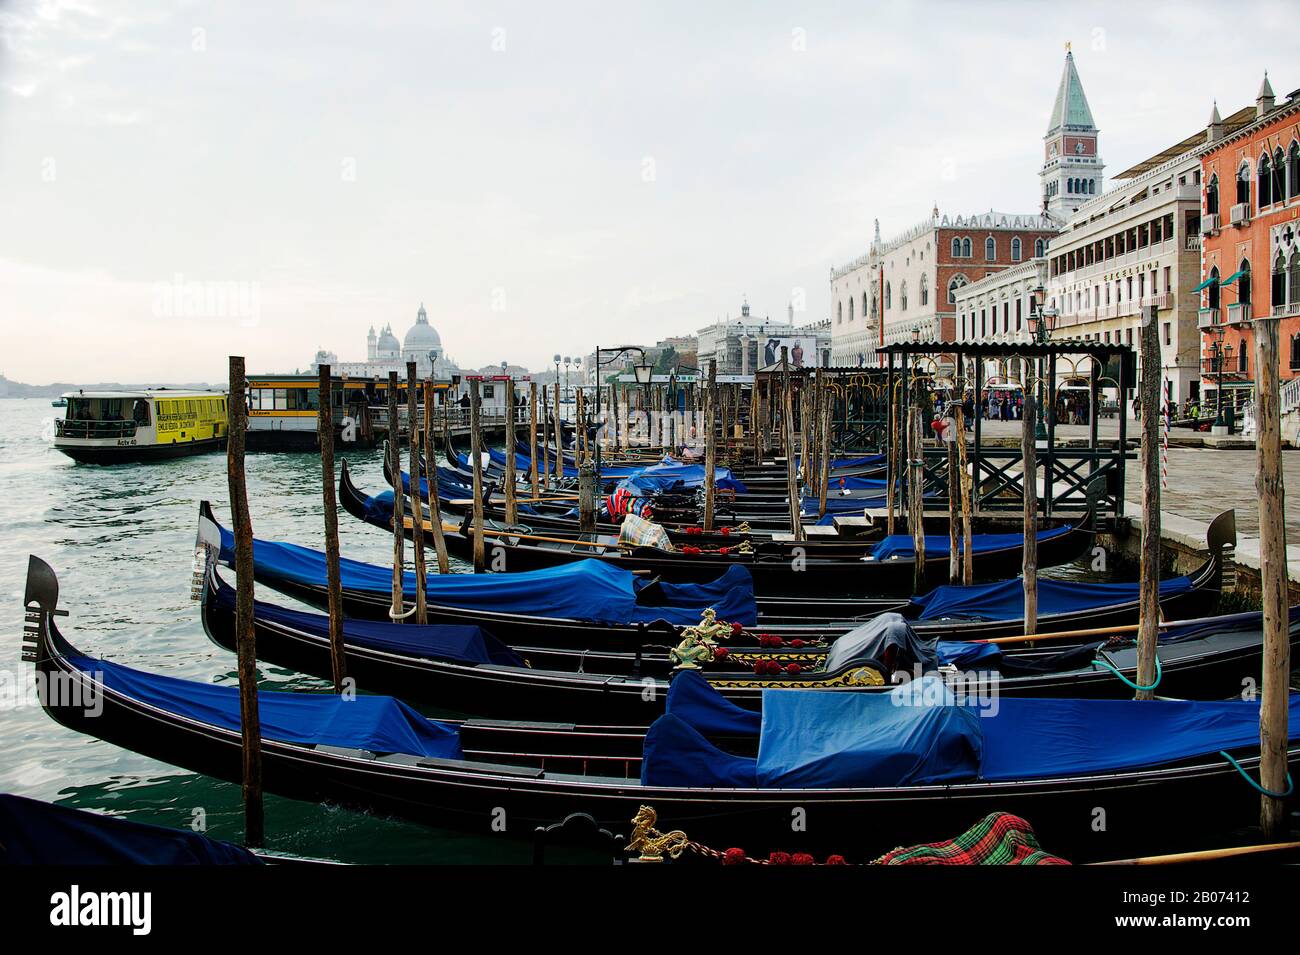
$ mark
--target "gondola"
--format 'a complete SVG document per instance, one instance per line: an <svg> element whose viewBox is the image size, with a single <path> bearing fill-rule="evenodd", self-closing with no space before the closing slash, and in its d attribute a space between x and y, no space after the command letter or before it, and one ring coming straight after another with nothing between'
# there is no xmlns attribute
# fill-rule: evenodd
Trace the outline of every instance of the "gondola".
<svg viewBox="0 0 1300 955"><path fill-rule="evenodd" d="M343 621L348 673L362 690L391 695L481 717L505 719L568 719L577 715L594 722L648 724L662 712L673 666L661 647L657 654L557 652L524 647L509 648L480 627ZM764 691L772 689L822 689L835 692L885 692L898 675L935 672L939 666L956 668L954 679L1002 696L1129 698L1136 678L1137 653L1132 639L1058 646L1050 640L1032 648L1022 644L1004 650L988 643L922 641L898 615L884 616L842 637L818 657L762 676L744 668L749 657L773 660L767 653L729 654L725 660L704 663L702 675L722 696L746 709L760 709ZM1240 690L1244 679L1260 672L1262 653L1262 617L1256 612L1172 624L1161 631L1159 694L1194 699L1224 698ZM328 617L256 601L253 616L259 658L323 678L332 677ZM211 568L202 595L203 629L218 646L235 651L234 590ZM1300 611L1297 607L1292 635L1300 645Z"/></svg>
<svg viewBox="0 0 1300 955"><path fill-rule="evenodd" d="M755 646L760 636L778 637L788 646L791 640L821 638L828 640L883 612L901 612L923 637L961 640L1010 635L1023 632L1023 595L1019 581L970 587L944 585L917 599L879 599L755 598L751 606L742 576L733 578L740 591L725 585L726 605L714 591L678 594L669 587L638 587L632 574L611 569L602 574L592 571L599 584L614 585L606 578L619 575L630 604L619 613L595 613L594 594L571 590L582 574L570 565L567 579L546 578L546 573L565 573L563 566L533 575L490 575L485 579L455 574L448 585L431 575L427 589L428 621L480 625L510 645L635 652L648 643L673 642L681 624L697 622L700 609L711 604L723 619L743 626L733 645ZM1038 633L1127 624L1137 620L1138 586L1040 579ZM254 545L254 579L314 607L328 607L325 556L321 551L291 544L258 540ZM1214 612L1221 588L1224 546L1235 542L1233 511L1216 517L1207 536L1208 558L1193 574L1161 581L1161 610L1166 619L1186 619ZM361 619L388 620L391 608L391 569L347 559L342 561L344 614ZM208 502L200 504L198 539L225 563L233 566L233 535L217 522ZM553 591L566 597L567 607L535 596ZM414 574L406 574L405 603L414 601ZM515 585L523 586L527 600L515 600ZM479 591L472 602L464 599L466 586ZM745 574L739 567L727 573Z"/></svg>
<svg viewBox="0 0 1300 955"><path fill-rule="evenodd" d="M762 715L724 701L693 673L674 680L664 716L646 729L557 723L448 722L428 719L392 697L260 692L261 752L265 791L286 797L331 802L433 825L489 832L493 819L509 819L507 832L520 836L571 812L587 812L602 826L624 825L644 805L654 805L665 828L682 828L706 845L743 845L756 852L788 846L792 811L804 821L807 851L857 852L882 842L919 842L997 809L1034 819L1043 842L1080 861L1174 836L1185 828L1226 829L1255 812L1259 795L1239 774L1258 771L1258 703L998 698L996 711L977 700L954 706L934 680L919 680L885 695L774 691L764 694ZM233 782L242 777L238 689L157 675L82 655L57 629L58 581L50 566L32 557L24 595L29 623L23 656L35 666L45 712L65 727L187 769ZM1291 762L1300 761L1300 697L1290 703ZM1095 827L1097 805L1107 808L1104 833Z"/></svg>
<svg viewBox="0 0 1300 955"><path fill-rule="evenodd" d="M614 538L599 535L547 540L524 529L502 528L484 538L494 566L521 572L591 558L635 570L645 570L667 582L695 582L711 579L728 566L744 566L753 574L755 592L761 596L852 597L911 594L914 583L914 561L910 537L895 535L883 539L863 557L823 557L800 541L773 541L754 544L750 553L743 547L710 553L668 552L649 547L620 548ZM1095 537L1096 496L1089 495L1087 514L1070 522L1057 524L1039 532L1038 563L1041 569L1071 562L1088 551ZM974 554L974 577L978 580L1003 579L1008 568L1020 565L1023 538L1012 534L978 542ZM345 461L340 474L339 498L346 512L379 528L391 531L391 502L386 513L382 501L355 488ZM948 573L947 537L926 537L926 574L937 581ZM467 521L444 528L444 538L449 552L465 559L473 556L472 532Z"/></svg>

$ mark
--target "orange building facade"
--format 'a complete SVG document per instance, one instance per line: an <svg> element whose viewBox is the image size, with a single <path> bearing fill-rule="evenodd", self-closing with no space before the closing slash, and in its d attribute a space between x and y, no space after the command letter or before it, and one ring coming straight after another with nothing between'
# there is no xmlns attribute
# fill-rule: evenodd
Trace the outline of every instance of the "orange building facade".
<svg viewBox="0 0 1300 955"><path fill-rule="evenodd" d="M1206 145L1202 152L1202 258L1201 305L1198 322L1202 335L1202 371L1207 404L1216 408L1218 399L1238 409L1253 397L1256 355L1252 321L1262 317L1279 320L1281 381L1300 377L1300 90L1278 105L1266 78L1256 101L1256 120ZM1211 122L1212 139L1217 111Z"/></svg>

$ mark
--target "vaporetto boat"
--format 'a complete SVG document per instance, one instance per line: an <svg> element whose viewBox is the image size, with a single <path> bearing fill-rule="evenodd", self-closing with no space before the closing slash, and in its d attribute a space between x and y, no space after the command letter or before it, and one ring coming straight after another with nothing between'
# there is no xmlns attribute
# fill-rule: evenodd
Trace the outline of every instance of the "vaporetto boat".
<svg viewBox="0 0 1300 955"><path fill-rule="evenodd" d="M145 461L205 452L224 448L227 437L227 397L224 392L212 391L159 389L135 391L68 392L63 397L67 401L65 417L56 421L55 448L79 462L105 464Z"/></svg>

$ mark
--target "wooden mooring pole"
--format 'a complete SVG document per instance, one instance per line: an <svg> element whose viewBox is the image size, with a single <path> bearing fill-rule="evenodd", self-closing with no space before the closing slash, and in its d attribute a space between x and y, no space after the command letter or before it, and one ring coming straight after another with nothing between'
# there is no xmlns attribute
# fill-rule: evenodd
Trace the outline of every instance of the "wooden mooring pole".
<svg viewBox="0 0 1300 955"><path fill-rule="evenodd" d="M1140 550L1139 628L1137 642L1137 683L1140 688L1134 697L1140 700L1153 700L1156 680L1156 658L1160 609L1159 600L1161 518L1160 509L1159 393L1161 377L1161 358L1156 310L1153 306L1142 309L1140 390L1141 410L1142 524ZM1050 393L1046 400L1050 402L1054 399Z"/></svg>
<svg viewBox="0 0 1300 955"><path fill-rule="evenodd" d="M833 396L823 376L823 370L819 366L817 373L819 383L820 403L820 434L818 458L819 466L818 484L819 518L826 515L828 488L831 468L831 427Z"/></svg>
<svg viewBox="0 0 1300 955"><path fill-rule="evenodd" d="M1036 415L1033 395L1026 392L1024 399L1021 433L1023 501L1023 537L1022 577L1024 598L1024 633L1030 634L1036 633L1037 619L1037 574L1038 564L1037 541L1037 499L1036 476L1037 470L1035 436Z"/></svg>
<svg viewBox="0 0 1300 955"><path fill-rule="evenodd" d="M407 393L410 499L412 512L415 517L412 528L413 560L416 585L415 604L415 621L422 626L427 623L427 586L426 559L423 537L423 512L419 460L418 439L421 432L417 399L418 383L416 362L410 361L406 362L407 375ZM431 496L436 493L436 482L430 479ZM400 464L397 473L400 485ZM398 455L400 462L400 449Z"/></svg>
<svg viewBox="0 0 1300 955"><path fill-rule="evenodd" d="M254 596L253 535L248 505L245 470L245 451L247 420L247 386L244 357L231 356L229 362L228 436L227 451L228 482L235 542L236 598L235 618L238 677L240 700L242 767L242 790L245 818L245 843L252 848L264 845L264 814L262 792L262 768L253 605Z"/></svg>
<svg viewBox="0 0 1300 955"><path fill-rule="evenodd" d="M925 594L926 560L923 487L924 483L924 453L922 411L919 396L914 396L908 407L908 437L907 450L909 463L907 492L908 508L908 522L913 542L914 558L914 577L913 594Z"/></svg>
<svg viewBox="0 0 1300 955"><path fill-rule="evenodd" d="M789 371L788 354L787 346L782 345L781 350L781 365L783 396L782 418L783 438L785 443L787 487L792 538L797 541L804 540L796 464L793 407L793 386Z"/></svg>
<svg viewBox="0 0 1300 955"><path fill-rule="evenodd" d="M713 531L716 487L716 475L717 457L715 411L717 398L716 375L716 360L710 359L707 389L705 396L705 487L704 510L702 526L705 532Z"/></svg>
<svg viewBox="0 0 1300 955"><path fill-rule="evenodd" d="M1263 662L1260 721L1261 760L1260 785L1268 792L1261 797L1260 822L1266 836L1275 838L1285 833L1287 820L1285 800L1277 796L1288 788L1288 719L1290 660L1287 558L1284 503L1284 483L1281 458L1279 320L1271 317L1254 321L1256 352L1256 436L1257 458L1256 488L1259 499L1262 608L1263 612Z"/></svg>
<svg viewBox="0 0 1300 955"><path fill-rule="evenodd" d="M480 420L480 384L478 378L470 379L470 414L473 502L472 518L473 522L472 560L475 574L484 572L485 557L483 494L483 447Z"/></svg>
<svg viewBox="0 0 1300 955"><path fill-rule="evenodd" d="M396 371L390 371L388 377L388 431L386 452L390 468L395 478L393 485L393 513L392 522L394 538L390 616L393 620L405 620L403 596L404 562L404 536L403 527L405 515L404 495L399 476L401 467L400 450L400 424L398 398L399 379Z"/></svg>
<svg viewBox="0 0 1300 955"><path fill-rule="evenodd" d="M343 615L334 456L334 436L331 365L321 364L319 368L318 440L321 452L326 553L327 563L327 593L332 676L336 693L342 693L346 672L346 666L343 636Z"/></svg>
<svg viewBox="0 0 1300 955"><path fill-rule="evenodd" d="M437 478L436 455L434 451L433 430L433 418L434 392L432 379L426 378L423 384L425 409L424 454L429 490L429 505L433 538L439 574L446 574L450 572L449 557L441 520Z"/></svg>
<svg viewBox="0 0 1300 955"><path fill-rule="evenodd" d="M505 513L506 521L511 524L517 523L516 478L516 443L515 420L516 414L514 380L508 377L505 383L505 405L506 409L505 428L505 471L504 475Z"/></svg>
<svg viewBox="0 0 1300 955"><path fill-rule="evenodd" d="M972 514L974 504L973 495L973 479L969 471L965 435L964 410L960 407L956 410L955 423L959 474L960 504L962 527L962 584L969 585L973 583L974 566Z"/></svg>
<svg viewBox="0 0 1300 955"><path fill-rule="evenodd" d="M540 488L538 482L538 448L537 435L538 418L537 414L538 406L538 399L537 384L534 380L529 382L529 409L530 417L529 434L530 456L530 473L529 477L532 496L533 501L537 500L540 494Z"/></svg>

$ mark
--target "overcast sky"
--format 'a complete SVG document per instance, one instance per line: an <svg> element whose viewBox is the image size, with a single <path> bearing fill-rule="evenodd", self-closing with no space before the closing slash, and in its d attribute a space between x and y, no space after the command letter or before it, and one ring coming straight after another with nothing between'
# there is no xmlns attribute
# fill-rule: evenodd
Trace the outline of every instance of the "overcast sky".
<svg viewBox="0 0 1300 955"><path fill-rule="evenodd" d="M922 219L936 201L944 213L1036 211L1043 133L1070 40L1112 174L1203 127L1216 96L1224 115L1252 101L1266 67L1280 98L1299 85L1292 3L1056 5L976 2L917 4L638 3L122 2L107 0L0 1L0 372L22 382L225 380L225 355L245 354L250 371L306 368L317 346L363 360L366 328L391 323L400 338L423 300L450 356L467 367L508 360L538 369L556 352L585 355L597 344L655 341L737 313L744 294L758 315L782 316L793 296L805 321L829 314L828 268L864 253L877 216L887 237ZM180 283L206 298L169 294Z"/></svg>

